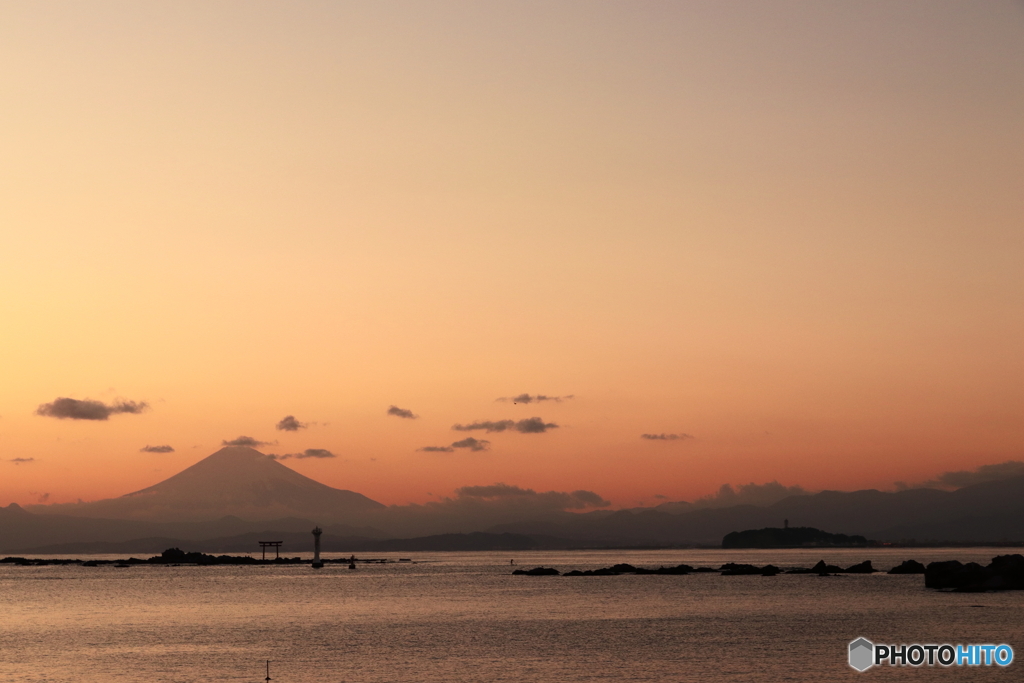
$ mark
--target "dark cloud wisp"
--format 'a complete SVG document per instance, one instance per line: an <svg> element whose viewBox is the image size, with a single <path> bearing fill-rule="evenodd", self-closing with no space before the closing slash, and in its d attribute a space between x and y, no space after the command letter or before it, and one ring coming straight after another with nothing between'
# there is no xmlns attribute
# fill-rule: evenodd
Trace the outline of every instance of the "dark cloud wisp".
<svg viewBox="0 0 1024 683"><path fill-rule="evenodd" d="M1024 462L1011 460L1002 463L983 465L973 470L948 471L931 480L917 484L908 484L904 482L896 482L897 489L902 490L913 488L928 488L957 489L976 484L1001 480L1014 477L1024 476Z"/></svg>
<svg viewBox="0 0 1024 683"><path fill-rule="evenodd" d="M17 465L24 463L34 462L36 458L28 457L30 458L17 457L7 460Z"/></svg>
<svg viewBox="0 0 1024 683"><path fill-rule="evenodd" d="M296 453L270 456L276 460L292 459L309 459L307 458L323 459L336 458L337 455L326 449L307 449L300 453Z"/></svg>
<svg viewBox="0 0 1024 683"><path fill-rule="evenodd" d="M153 453L168 453L176 451L172 446L168 445L163 445L153 446L147 445L139 450L140 452Z"/></svg>
<svg viewBox="0 0 1024 683"><path fill-rule="evenodd" d="M390 405L387 411L387 415L394 416L405 419L417 419L419 415L415 415L411 410L400 408L394 405Z"/></svg>
<svg viewBox="0 0 1024 683"><path fill-rule="evenodd" d="M242 446L254 448L262 446L270 445L269 442L260 441L252 437L242 435L232 440L221 441L223 446Z"/></svg>
<svg viewBox="0 0 1024 683"><path fill-rule="evenodd" d="M543 402L547 401L558 402L573 399L574 395L554 396L549 396L540 394L536 395L532 395L528 393L523 393L519 395L511 397L501 397L495 400L499 402L512 402L516 404L528 404L536 402Z"/></svg>
<svg viewBox="0 0 1024 683"><path fill-rule="evenodd" d="M693 439L692 435L684 433L663 433L657 434L645 433L640 435L640 439L660 441L669 441Z"/></svg>
<svg viewBox="0 0 1024 683"><path fill-rule="evenodd" d="M479 440L472 437L468 437L465 439L456 441L451 444L451 447L457 449L469 449L470 451L477 452L489 449L490 442L486 440Z"/></svg>
<svg viewBox="0 0 1024 683"><path fill-rule="evenodd" d="M308 423L301 422L292 415L288 415L280 420L276 425L276 429L282 431L289 431L294 432L308 427Z"/></svg>
<svg viewBox="0 0 1024 683"><path fill-rule="evenodd" d="M90 399L80 400L63 397L59 397L52 402L39 405L36 411L37 415L52 417L62 419L106 421L112 414L140 414L149 408L149 403L123 400L108 404Z"/></svg>
<svg viewBox="0 0 1024 683"><path fill-rule="evenodd" d="M514 497L532 495L536 492L531 489L524 489L518 486L510 485L503 483L496 483L496 484L480 486L466 486L456 489L455 494L460 497L479 498L489 499Z"/></svg>
<svg viewBox="0 0 1024 683"><path fill-rule="evenodd" d="M471 431L482 430L488 432L494 432L515 431L521 433L543 433L550 429L559 428L556 423L545 423L541 417L532 417L517 421L511 420L489 421L478 421L467 425L459 424L452 425L452 429L458 431Z"/></svg>
<svg viewBox="0 0 1024 683"><path fill-rule="evenodd" d="M554 423L545 423L540 417L531 417L531 418L520 420L515 424L515 431L522 433L543 433L550 429L558 428L558 425Z"/></svg>
<svg viewBox="0 0 1024 683"><path fill-rule="evenodd" d="M466 431L483 430L487 432L502 432L515 427L515 421L511 420L502 420L498 421L478 421L467 425L457 424L453 425L452 429L458 431Z"/></svg>
<svg viewBox="0 0 1024 683"><path fill-rule="evenodd" d="M480 440L473 437L469 437L454 442L448 446L427 446L416 450L423 452L438 452L449 453L453 452L457 449L467 449L473 452L478 452L488 450L491 441L485 440Z"/></svg>

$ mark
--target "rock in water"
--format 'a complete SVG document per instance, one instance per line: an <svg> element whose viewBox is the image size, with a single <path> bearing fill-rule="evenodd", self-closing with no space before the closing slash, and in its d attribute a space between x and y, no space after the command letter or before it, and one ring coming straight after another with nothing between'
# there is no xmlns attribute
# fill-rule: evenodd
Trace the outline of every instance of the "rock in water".
<svg viewBox="0 0 1024 683"><path fill-rule="evenodd" d="M868 560L845 569L845 573L851 573L864 574L877 572L872 566L871 560Z"/></svg>
<svg viewBox="0 0 1024 683"><path fill-rule="evenodd" d="M923 564L914 560L907 560L898 566L892 568L888 573L891 574L924 574L926 570Z"/></svg>
<svg viewBox="0 0 1024 683"><path fill-rule="evenodd" d="M839 567L834 564L825 564L825 560L818 560L818 563L811 567L810 573L842 573L844 567Z"/></svg>

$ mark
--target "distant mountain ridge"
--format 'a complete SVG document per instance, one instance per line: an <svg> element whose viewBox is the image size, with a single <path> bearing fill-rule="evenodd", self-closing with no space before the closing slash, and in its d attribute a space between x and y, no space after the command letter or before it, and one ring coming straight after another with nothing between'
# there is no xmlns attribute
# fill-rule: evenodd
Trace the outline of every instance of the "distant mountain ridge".
<svg viewBox="0 0 1024 683"><path fill-rule="evenodd" d="M674 514L653 508L579 514L528 523L499 524L487 529L492 532L531 533L612 544L633 543L718 545L726 534L739 530L778 526L785 518L794 524L825 529L832 533L864 536L879 541L899 541L903 540L977 542L1024 541L1024 476L977 484L950 492L931 489L914 489L891 493L874 490L847 492L827 491L816 494L793 496L765 507L746 505L724 508L694 510Z"/></svg>
<svg viewBox="0 0 1024 683"><path fill-rule="evenodd" d="M332 488L302 475L250 447L227 447L156 485L122 497L89 503L0 508L0 552L72 543L123 543L138 539L175 539L185 541L227 540L266 531L306 534L317 523L337 537L352 539L416 538L457 533L515 534L569 547L590 547L719 545L725 535L737 530L777 527L787 518L794 526L813 527L837 534L858 535L879 541L1024 542L1024 476L982 483L951 491L920 488L892 493L873 490L795 495L764 507L749 505L697 509L684 505L580 513L558 510L528 512L500 500L386 507L358 493Z"/></svg>

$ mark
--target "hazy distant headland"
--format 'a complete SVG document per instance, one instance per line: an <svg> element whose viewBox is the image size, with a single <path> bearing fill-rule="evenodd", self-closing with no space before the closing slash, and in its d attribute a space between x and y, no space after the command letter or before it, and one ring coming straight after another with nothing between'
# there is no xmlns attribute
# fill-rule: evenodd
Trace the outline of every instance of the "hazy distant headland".
<svg viewBox="0 0 1024 683"><path fill-rule="evenodd" d="M869 542L864 536L829 533L812 527L791 527L767 528L732 532L723 537L722 549L755 549L814 547L866 547Z"/></svg>
<svg viewBox="0 0 1024 683"><path fill-rule="evenodd" d="M385 506L356 492L332 488L300 474L251 447L227 447L154 486L117 498L86 503L0 508L0 552L61 548L76 552L157 552L182 543L207 552L251 551L259 540L285 540L296 551L310 546L309 532L316 524L324 527L324 551L383 550L390 542L395 549L493 549L510 542L518 548L639 547L720 546L724 537L739 530L776 529L787 518L797 528L829 529L829 533L906 544L969 543L1010 543L1024 541L1024 476L985 482L950 491L924 488L890 492L873 490L792 495L771 504L702 508L681 502L624 510L594 509L578 512L601 498L590 492L541 494L505 485L465 487L456 498L424 505Z"/></svg>

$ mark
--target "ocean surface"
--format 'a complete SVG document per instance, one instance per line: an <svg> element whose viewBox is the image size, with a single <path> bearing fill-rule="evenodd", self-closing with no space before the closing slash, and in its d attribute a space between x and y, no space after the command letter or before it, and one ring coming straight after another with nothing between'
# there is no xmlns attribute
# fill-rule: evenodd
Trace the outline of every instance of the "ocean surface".
<svg viewBox="0 0 1024 683"><path fill-rule="evenodd" d="M307 565L194 567L138 566L129 568L65 566L25 567L0 564L0 682L210 681L264 681L267 659L272 679L281 683L392 682L762 681L949 680L1024 681L1024 592L958 594L924 589L923 576L852 575L721 576L715 573L671 576L551 577L511 576L510 559L520 568L593 569L623 562L646 567L689 565L717 567L726 562L809 567L820 559L845 567L867 559L884 571L906 559L980 561L1015 549L927 549L587 551L515 553L408 553L375 555L414 562L328 566L316 571ZM847 644L861 635L877 643L1008 643L1017 659L1010 667L876 667L860 674L847 665Z"/></svg>

